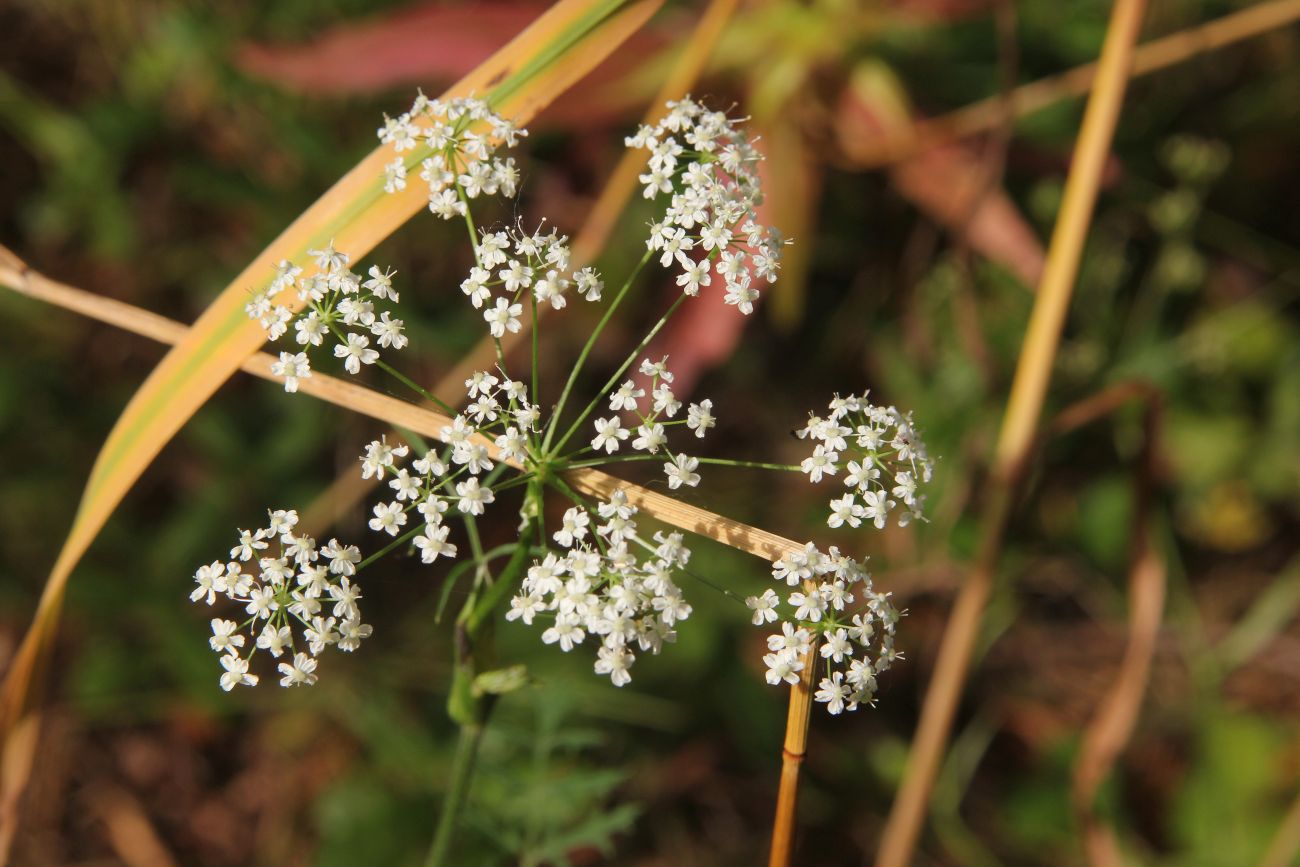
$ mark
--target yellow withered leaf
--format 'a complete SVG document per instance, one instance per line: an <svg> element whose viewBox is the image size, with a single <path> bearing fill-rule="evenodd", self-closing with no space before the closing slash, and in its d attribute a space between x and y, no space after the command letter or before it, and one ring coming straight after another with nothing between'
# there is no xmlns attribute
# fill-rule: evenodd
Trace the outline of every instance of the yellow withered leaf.
<svg viewBox="0 0 1300 867"><path fill-rule="evenodd" d="M332 241L355 260L365 254L425 206L426 199L415 184L395 195L383 192L383 166L393 158L388 148L377 148L299 217L225 289L156 368L127 406L97 459L70 532L45 587L33 624L8 672L0 697L0 734L7 742L25 707L29 687L54 628L69 575L123 497L170 439L265 340L263 329L243 313L250 293L264 288L276 263L283 258L306 265L307 250ZM561 0L503 48L446 92L445 97L472 95L489 100L497 112L523 124L613 52L662 5L662 0ZM0 863L12 830L12 812L0 808ZM13 786L6 786L4 801L14 798Z"/></svg>

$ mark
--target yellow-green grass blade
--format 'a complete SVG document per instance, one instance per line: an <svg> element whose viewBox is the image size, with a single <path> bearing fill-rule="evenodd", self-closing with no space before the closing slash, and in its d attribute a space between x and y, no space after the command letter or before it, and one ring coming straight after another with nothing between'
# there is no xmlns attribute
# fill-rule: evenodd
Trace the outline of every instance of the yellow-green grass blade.
<svg viewBox="0 0 1300 867"><path fill-rule="evenodd" d="M263 289L275 264L283 258L307 266L307 250L331 242L357 260L425 206L425 197L414 184L396 194L383 191L383 166L394 157L386 147L374 150L298 218L221 293L185 337L161 362L129 403L97 459L70 533L49 577L32 626L8 672L0 696L0 737L9 734L25 707L28 689L53 631L68 576L123 497L175 433L265 339L261 327L242 312L250 293ZM561 0L491 58L446 92L445 96L475 95L489 100L496 111L523 124L609 55L659 8L663 0ZM0 863L4 860L5 840L13 830L0 808ZM0 805L15 793L7 785L0 787Z"/></svg>

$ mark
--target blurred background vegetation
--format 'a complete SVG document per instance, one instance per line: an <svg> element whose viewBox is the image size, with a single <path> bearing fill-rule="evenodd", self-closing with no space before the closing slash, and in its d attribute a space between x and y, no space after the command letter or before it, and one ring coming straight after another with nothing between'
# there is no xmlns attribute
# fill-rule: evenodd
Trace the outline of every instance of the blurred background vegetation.
<svg viewBox="0 0 1300 867"><path fill-rule="evenodd" d="M853 537L828 533L820 518L824 497L801 479L716 468L692 497L703 506L758 526L871 555L876 576L910 611L898 634L907 659L883 680L880 706L839 720L815 715L800 808L799 864L869 864L901 772L948 608L973 549L991 451L1082 108L1073 98L961 144L868 171L859 149L906 117L938 114L1096 58L1110 4L1098 1L892 0L886 3L767 0L737 12L696 94L754 116L770 158L771 220L796 238L786 276L739 334L717 304L684 321L664 340L697 395L713 397L721 423L709 447L729 456L797 462L802 445L789 434L834 391L862 391L912 409L940 461L925 526ZM1101 799L1133 864L1247 865L1260 859L1300 789L1300 531L1300 208L1300 31L1293 25L1132 82L1053 381L1047 416L1119 382L1154 385L1166 407L1154 521L1171 583L1141 721ZM52 678L53 706L15 855L17 864L418 864L427 845L455 739L444 709L451 639L434 620L444 573L399 557L377 567L364 584L376 638L310 690L221 693L205 639L207 612L187 603L191 573L270 506L306 508L380 431L377 423L237 377L184 428L113 518L74 578ZM187 322L309 202L373 147L382 112L402 111L418 85L434 93L535 17L540 5L302 0L216 3L9 0L0 11L0 241L53 277ZM458 864L746 865L764 857L780 759L786 695L763 684L759 633L736 604L702 586L686 586L697 609L669 653L639 662L632 686L619 690L515 625L497 630L502 663L526 662L537 684L503 698L490 730L458 845ZM1140 406L1044 443L1013 523L918 864L1080 864L1068 787L1083 728L1114 679L1124 647L1134 467L1143 438ZM104 435L163 351L156 344L7 293L0 299L0 669L20 639ZM547 218L574 233L697 12L674 3L604 69L541 117L526 145L524 200L495 220ZM472 345L482 325L455 289L469 263L460 234L427 217L415 219L367 259L398 267L417 371L432 381ZM764 563L701 541L693 564L733 590L750 594L766 582ZM1152 37L1194 26L1249 5L1217 0L1157 0L1146 18ZM636 260L647 210L636 204L608 245L601 266L617 274ZM547 328L553 359L573 357L589 326L577 310ZM623 336L657 312L673 288L666 279L642 289ZM337 532L364 539L363 509L352 508ZM962 183L982 188L965 213L951 204ZM605 361L626 351L614 334Z"/></svg>

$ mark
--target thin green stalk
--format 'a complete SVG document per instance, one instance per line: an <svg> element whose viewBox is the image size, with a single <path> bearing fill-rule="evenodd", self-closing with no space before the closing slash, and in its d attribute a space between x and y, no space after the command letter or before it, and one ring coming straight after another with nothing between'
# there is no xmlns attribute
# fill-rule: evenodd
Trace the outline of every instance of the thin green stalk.
<svg viewBox="0 0 1300 867"><path fill-rule="evenodd" d="M539 319L535 294L529 292L532 325L531 332L532 368L532 402L534 406L540 406L539 399L539 350L538 323Z"/></svg>
<svg viewBox="0 0 1300 867"><path fill-rule="evenodd" d="M381 359L375 360L375 366L392 376L425 399L433 403L446 413L453 416L457 414L456 410L411 379Z"/></svg>
<svg viewBox="0 0 1300 867"><path fill-rule="evenodd" d="M556 446L556 451L560 451L600 402L604 400L606 395L649 344L688 296L682 293L651 329L609 380L597 391L596 395L570 427ZM558 421L559 415L557 410L554 421Z"/></svg>
<svg viewBox="0 0 1300 867"><path fill-rule="evenodd" d="M571 462L562 461L556 468L567 470L602 466L606 464L643 461L664 461L664 456L653 454L639 454ZM801 467L794 465L778 464L762 462L734 460L720 458L698 457L700 464L794 472L802 472Z"/></svg>
<svg viewBox="0 0 1300 867"><path fill-rule="evenodd" d="M654 250L648 250L631 272L588 339L572 369L553 412L543 443L543 452L548 452L563 409L581 371L596 341L609 322L634 282L653 254Z"/></svg>
<svg viewBox="0 0 1300 867"><path fill-rule="evenodd" d="M448 863L447 859L460 811L467 797L472 779L473 770L485 725L480 723L469 723L461 726L447 793L444 798L435 836L426 860L426 867L441 867Z"/></svg>

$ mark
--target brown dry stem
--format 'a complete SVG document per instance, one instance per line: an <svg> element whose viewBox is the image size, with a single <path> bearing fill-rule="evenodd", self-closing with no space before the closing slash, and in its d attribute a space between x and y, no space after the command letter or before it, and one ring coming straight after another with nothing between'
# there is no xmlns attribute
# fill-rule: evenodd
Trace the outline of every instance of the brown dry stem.
<svg viewBox="0 0 1300 867"><path fill-rule="evenodd" d="M817 658L817 648L815 642L803 657L803 668L798 683L791 686L783 751L782 770L780 779L768 867L787 867L791 862L797 806L799 775L806 753Z"/></svg>
<svg viewBox="0 0 1300 867"><path fill-rule="evenodd" d="M1281 28L1300 19L1300 0L1274 0L1249 7L1211 22L1174 33L1138 46L1133 55L1131 78L1142 77L1187 61L1196 57ZM895 163L935 146L971 137L996 128L1001 122L1005 109L1002 96L995 95L934 118L916 123L910 128L874 142L865 142L848 155L857 169L875 168ZM1082 64L1063 73L1020 86L1011 93L1011 110L1016 118L1023 118L1064 100L1081 96L1089 92L1100 71L1100 63Z"/></svg>
<svg viewBox="0 0 1300 867"><path fill-rule="evenodd" d="M605 247L618 219L637 187L639 174L645 163L645 157L638 151L626 149L588 214L572 245L572 260L576 268L590 264ZM664 112L666 102L686 96L703 71L726 25L738 5L738 0L711 0L683 50L651 104L642 122L651 125L658 122ZM318 535L364 498L377 483L377 479L362 479L356 472L344 472L304 511L302 523L305 532ZM435 384L432 392L440 396L458 394L465 381L476 371L490 368L496 363L496 344L490 337L484 336ZM508 355L531 336L532 322L525 317L518 332L506 332L500 340L502 352ZM538 309L539 316L545 316L547 307Z"/></svg>
<svg viewBox="0 0 1300 867"><path fill-rule="evenodd" d="M1051 243L1014 378L991 469L989 503L983 517L980 548L971 571L960 592L943 638L902 783L886 824L876 862L878 867L903 867L910 863L921 832L933 783L944 754L989 595L1015 493L1030 454L1101 179L1122 103L1145 5L1144 0L1117 0L1114 6Z"/></svg>
<svg viewBox="0 0 1300 867"><path fill-rule="evenodd" d="M803 545L773 533L739 522L591 469L568 470L565 480L577 489L594 496L606 497L621 488L631 502L652 518L771 561L786 553L802 550ZM116 300L99 296L52 280L32 270L8 250L0 246L0 283L28 296L69 309L166 344L176 343L189 330L182 324ZM448 416L392 397L348 381L318 373L300 381L299 392L440 441L442 429L452 423ZM244 372L275 382L282 380L269 371L276 358L261 351L249 357L240 367ZM489 438L479 437L494 459L499 459L499 451Z"/></svg>

